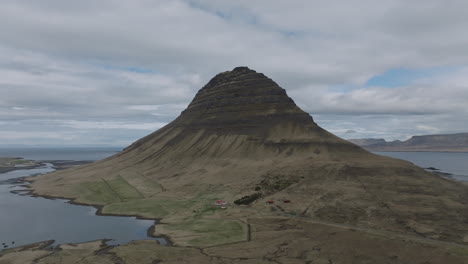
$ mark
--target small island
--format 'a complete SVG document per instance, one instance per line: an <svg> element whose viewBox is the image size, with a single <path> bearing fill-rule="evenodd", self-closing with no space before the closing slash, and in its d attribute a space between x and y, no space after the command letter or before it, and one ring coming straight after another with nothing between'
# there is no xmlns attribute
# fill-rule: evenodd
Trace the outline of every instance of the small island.
<svg viewBox="0 0 468 264"><path fill-rule="evenodd" d="M31 160L27 160L20 157L0 157L0 173L3 173L19 169L29 169L37 167L41 165L42 165L42 163L38 161Z"/></svg>

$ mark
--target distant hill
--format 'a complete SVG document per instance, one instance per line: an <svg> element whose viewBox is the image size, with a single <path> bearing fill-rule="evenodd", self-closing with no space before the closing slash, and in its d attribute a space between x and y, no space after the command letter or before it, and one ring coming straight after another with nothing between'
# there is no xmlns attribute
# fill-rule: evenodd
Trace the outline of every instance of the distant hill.
<svg viewBox="0 0 468 264"><path fill-rule="evenodd" d="M348 141L372 151L434 151L457 152L468 152L468 133L459 133L457 134L446 134L430 135L414 136L405 141L399 141L399 140L388 142L383 139L374 139L370 138L366 139L349 139Z"/></svg>
<svg viewBox="0 0 468 264"><path fill-rule="evenodd" d="M373 138L365 138L361 139L351 139L347 140L355 144L363 147L366 146L376 144L383 144L387 143L385 139L381 138L377 139Z"/></svg>

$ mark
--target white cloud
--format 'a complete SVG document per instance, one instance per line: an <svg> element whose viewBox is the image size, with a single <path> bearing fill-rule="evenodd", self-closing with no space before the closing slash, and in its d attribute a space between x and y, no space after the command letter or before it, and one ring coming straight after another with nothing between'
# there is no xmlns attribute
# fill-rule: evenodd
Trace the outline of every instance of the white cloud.
<svg viewBox="0 0 468 264"><path fill-rule="evenodd" d="M148 111L156 110L160 110L161 106L162 105L134 105L126 107L131 110Z"/></svg>
<svg viewBox="0 0 468 264"><path fill-rule="evenodd" d="M72 140L76 138L76 136L69 134L56 132L34 131L17 131L13 132L5 131L0 131L0 137L4 140L6 140L1 143L3 144L7 143L11 143L11 141L28 139L41 140L64 140L68 141Z"/></svg>
<svg viewBox="0 0 468 264"><path fill-rule="evenodd" d="M71 120L69 121L64 121L62 125L68 127L79 129L98 129L96 130L105 129L127 129L148 130L156 130L162 127L168 123L157 122L147 123L133 123L117 122L95 121L83 121Z"/></svg>
<svg viewBox="0 0 468 264"><path fill-rule="evenodd" d="M33 120L56 120L55 128L66 125L77 133L83 129L136 130L154 129L176 117L190 101L198 89L216 73L241 65L246 65L267 75L284 87L296 102L314 115L334 114L336 125L324 120L323 127L338 132L353 129L363 134L386 135L395 138L428 131L421 128L434 127L441 131L468 131L467 113L468 95L468 36L465 32L468 25L468 2L460 0L447 1L439 0L417 1L390 0L328 1L302 1L288 2L264 0L254 1L241 0L235 1L179 0L97 1L85 0L65 3L60 0L26 1L4 0L0 12L0 121L19 122L31 129L41 130L41 126L28 125ZM391 69L435 68L448 69L395 88L365 86L366 81ZM360 116L370 115L384 120L379 128ZM122 135L108 133L110 139L95 136L94 140L122 141ZM406 131L397 127L403 125L409 126ZM450 116L443 121L440 116ZM345 124L351 118L353 124ZM141 135L135 132L134 139Z"/></svg>

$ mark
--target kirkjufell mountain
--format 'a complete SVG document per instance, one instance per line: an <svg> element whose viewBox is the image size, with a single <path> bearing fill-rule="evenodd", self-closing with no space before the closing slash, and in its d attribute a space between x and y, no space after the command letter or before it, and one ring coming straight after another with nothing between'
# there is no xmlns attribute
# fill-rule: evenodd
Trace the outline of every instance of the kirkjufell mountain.
<svg viewBox="0 0 468 264"><path fill-rule="evenodd" d="M194 159L233 158L261 160L267 157L285 157L303 154L313 157L325 157L339 153L351 152L363 154L367 152L329 133L318 126L310 115L300 109L281 87L269 78L246 67L238 67L233 70L218 74L201 89L187 108L179 117L165 127L131 145L124 153L140 152L145 149L151 150L152 160L159 156L163 159L167 156Z"/></svg>
<svg viewBox="0 0 468 264"><path fill-rule="evenodd" d="M468 243L468 188L464 185L427 172L411 163L373 154L328 132L317 125L309 114L300 109L279 85L265 75L245 67L238 67L230 71L219 73L200 89L188 107L171 123L134 143L116 155L89 165L32 178L31 187L36 195L71 198L75 202L99 206L101 214L135 215L152 219L161 218L166 225L156 225L156 233L168 234L176 245L212 245L208 242L199 244L205 238L189 239L187 233L195 237L204 235L182 224L191 219L198 221L230 220L250 225L253 218L278 217L290 217L353 226L357 228L379 230L441 241ZM231 206L225 210L207 214L213 200L222 200ZM182 236L177 230L185 228ZM244 239L237 237L229 243ZM276 205L266 207L267 202Z"/></svg>

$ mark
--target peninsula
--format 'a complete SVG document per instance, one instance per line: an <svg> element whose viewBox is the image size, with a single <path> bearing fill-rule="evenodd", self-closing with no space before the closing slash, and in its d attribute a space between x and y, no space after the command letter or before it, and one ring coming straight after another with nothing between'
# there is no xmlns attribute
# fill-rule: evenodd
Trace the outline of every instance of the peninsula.
<svg viewBox="0 0 468 264"><path fill-rule="evenodd" d="M75 203L97 206L100 214L115 215L131 215L161 221L148 231L154 235L166 235L172 242L173 246L163 246L152 240L137 241L114 247L105 246L100 240L77 245L62 245L54 250L44 249L41 245L3 252L0 260L20 260L24 263L286 263L468 263L468 186L439 177L407 162L373 154L328 132L317 125L309 114L301 110L279 85L265 75L243 66L217 75L198 91L190 105L173 122L132 144L116 155L91 164L30 178L30 190L35 195L46 197L61 197L71 199Z"/></svg>

